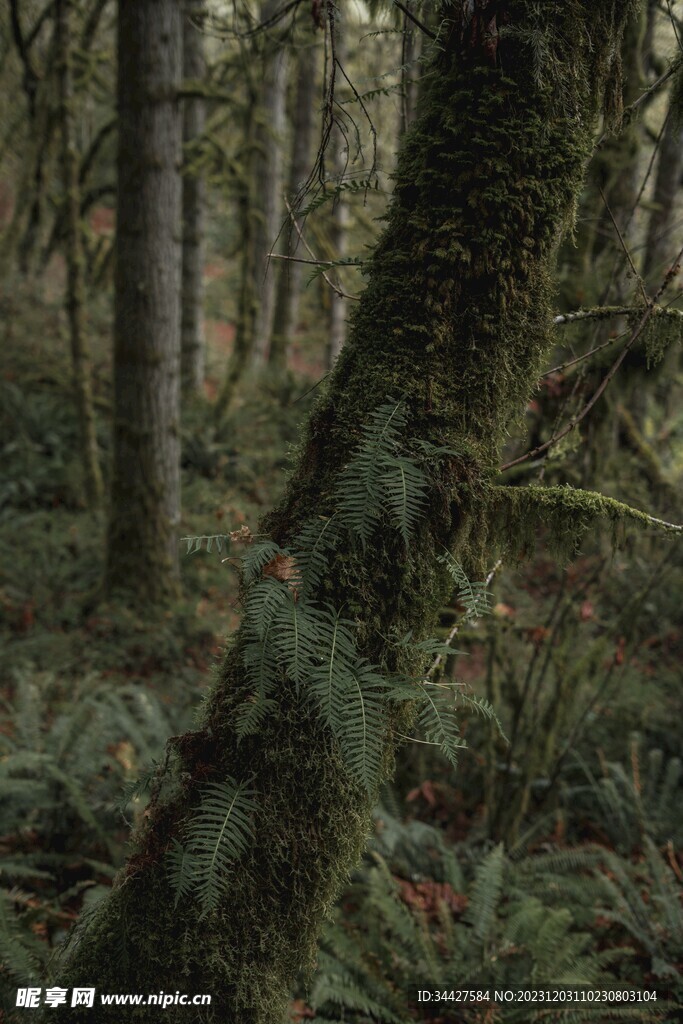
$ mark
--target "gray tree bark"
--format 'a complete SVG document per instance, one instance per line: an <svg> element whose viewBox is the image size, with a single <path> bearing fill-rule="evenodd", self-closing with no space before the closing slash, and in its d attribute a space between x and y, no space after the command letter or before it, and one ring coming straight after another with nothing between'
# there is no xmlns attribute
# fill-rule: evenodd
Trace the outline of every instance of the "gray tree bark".
<svg viewBox="0 0 683 1024"><path fill-rule="evenodd" d="M643 266L643 277L648 282L659 283L675 258L680 247L680 239L673 237L675 202L679 192L683 167L683 127L670 106L661 141L656 178L652 199L652 211L648 225Z"/></svg>
<svg viewBox="0 0 683 1024"><path fill-rule="evenodd" d="M205 363L205 344L203 328L203 252L205 185L201 171L191 171L186 168L183 177L182 219L183 223L182 260L181 367L182 390L185 395L201 391L204 379ZM205 0L185 0L183 24L183 78L188 81L200 82L205 78L206 70L203 35L199 27L205 11ZM202 135L205 122L205 102L200 96L183 99L183 139L186 163L192 163L192 143Z"/></svg>
<svg viewBox="0 0 683 1024"><path fill-rule="evenodd" d="M330 290L329 295L330 304L326 359L327 370L332 369L345 342L346 334L347 300L335 291ZM331 216L330 239L330 248L334 259L343 259L347 253L347 240L350 215L349 207L341 192L333 203ZM332 133L330 148L330 161L334 184L338 186L342 183L347 170L349 154L347 141L341 131L336 126ZM347 59L347 44L345 26L342 19L337 19L336 26L335 50L338 61L344 66ZM342 283L337 274L337 280Z"/></svg>
<svg viewBox="0 0 683 1024"><path fill-rule="evenodd" d="M56 0L56 31L62 158L62 173L64 197L64 239L67 275L66 300L72 361L74 394L79 420L81 452L86 493L89 506L94 507L102 501L103 485L99 459L91 378L91 360L85 313L84 259L81 232L81 200L79 184L79 160L74 141L73 110L73 86L71 48L71 22L72 0Z"/></svg>
<svg viewBox="0 0 683 1024"><path fill-rule="evenodd" d="M115 307L113 462L105 585L108 591L120 590L139 602L160 603L178 592L178 528L180 511L179 436L179 390L181 247L181 125L178 95L181 73L182 6L175 0L119 0L118 47L118 96L119 118Z"/></svg>
<svg viewBox="0 0 683 1024"><path fill-rule="evenodd" d="M276 242L283 220L284 149L283 142L286 125L286 93L288 62L288 53L283 42L266 38L263 60L263 79L261 105L261 120L256 133L256 155L254 173L258 197L254 214L254 289L255 305L254 336L251 357L252 366L263 366L267 360L274 316L276 281L275 261L267 261L267 256ZM261 21L266 21L281 7L280 0L264 0L261 6Z"/></svg>
<svg viewBox="0 0 683 1024"><path fill-rule="evenodd" d="M306 45L297 55L298 66L288 193L290 206L295 202L298 192L311 170L311 150L317 57L317 51L314 45ZM302 265L294 261L284 261L279 276L268 364L274 369L281 370L287 366L287 353L297 327L301 293ZM295 225L291 222L285 229L286 255L295 256L303 252Z"/></svg>

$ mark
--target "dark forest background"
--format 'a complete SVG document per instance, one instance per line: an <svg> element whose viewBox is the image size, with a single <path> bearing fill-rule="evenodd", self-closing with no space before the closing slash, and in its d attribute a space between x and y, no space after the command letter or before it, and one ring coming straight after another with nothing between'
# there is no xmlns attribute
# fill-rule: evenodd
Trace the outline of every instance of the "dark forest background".
<svg viewBox="0 0 683 1024"><path fill-rule="evenodd" d="M411 125L440 27L435 3L186 0L175 37L153 38L141 21L118 60L129 87L117 89L117 4L106 0L9 0L0 13L0 973L3 1013L13 1019L17 987L38 984L73 924L102 898L125 859L131 827L145 820L153 765L163 762L165 741L190 729L242 610L241 562L260 530L259 519L282 495L305 422L339 355L392 187L397 148ZM683 998L683 758L681 677L683 580L679 540L656 526L679 521L683 457L683 378L680 367L683 140L683 4L651 0L630 19L622 44L624 114L618 128L599 132L575 218L557 254L555 343L531 400L508 432L500 481L512 487L569 485L598 491L653 516L649 523L591 529L575 548L555 556L551 529L529 534L522 557L493 548L478 567L458 567L451 600L440 609L438 642L425 667L456 686L461 749L456 768L420 729L399 749L395 773L382 789L368 846L325 928L313 977L301 977L291 1019L355 1022L560 1020L515 1005L418 1005L417 990L587 986L645 992L649 1001L583 1008L572 1020L679 1020ZM653 296L658 309L635 344L631 329ZM144 117L150 101L168 108L168 121ZM133 169L137 158L155 168L140 184Z"/></svg>

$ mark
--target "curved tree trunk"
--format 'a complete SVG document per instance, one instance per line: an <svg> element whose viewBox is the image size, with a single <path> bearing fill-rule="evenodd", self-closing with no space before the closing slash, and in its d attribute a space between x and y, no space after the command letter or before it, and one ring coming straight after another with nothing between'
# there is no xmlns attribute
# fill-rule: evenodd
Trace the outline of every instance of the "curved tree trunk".
<svg viewBox="0 0 683 1024"><path fill-rule="evenodd" d="M190 394L201 391L204 382L205 354L203 327L203 246L205 187L202 172L186 170L183 175L182 216L183 229L182 250L181 378L183 393ZM205 7L204 0L185 0L183 24L183 79L200 83L205 77L204 41L200 27ZM185 158L191 144L203 134L205 119L205 101L201 96L183 99L183 141L186 147Z"/></svg>
<svg viewBox="0 0 683 1024"><path fill-rule="evenodd" d="M180 516L179 407L180 321L181 131L178 94L181 75L181 5L174 0L120 0L118 34L118 91L119 125L115 305L113 467L105 584L109 591L120 590L140 602L159 603L178 592L178 528Z"/></svg>
<svg viewBox="0 0 683 1024"><path fill-rule="evenodd" d="M71 0L57 0L56 8L57 54L60 90L60 123L62 140L62 172L64 195L64 235L67 275L66 298L73 371L74 391L79 420L81 451L86 492L89 506L96 506L101 502L103 491L102 473L100 469L91 379L91 362L85 315L84 259L81 234L81 201L79 183L79 163L74 141L73 124L73 94L70 27Z"/></svg>
<svg viewBox="0 0 683 1024"><path fill-rule="evenodd" d="M485 536L487 489L510 418L522 410L552 335L550 271L559 234L570 219L591 142L599 101L624 18L618 0L552 0L541 6L531 0L513 0L500 6L500 22L466 0L448 1L434 65L425 77L417 121L404 140L387 225L368 266L368 286L353 316L350 336L310 422L299 465L282 503L261 526L282 546L291 542L304 523L335 514L343 475L371 413L392 396L403 396L406 413L405 436L448 448L448 454L435 461L423 517L409 545L389 527L375 531L366 547L356 546L342 533L326 559L319 585L306 600L339 608L354 625L359 650L375 665L414 676L422 667L420 657L390 639L429 634L451 584L436 557L448 547L466 564ZM253 692L243 661L250 638L244 626L234 639L198 730L169 741L168 765L127 866L60 972L61 985L96 983L101 991L153 992L160 989L213 994L213 1003L202 1019L233 1024L278 1024L286 1018L289 987L301 968L311 967L320 925L368 836L371 809L379 784L392 770L395 748L407 724L386 711L377 726L383 754L372 786L366 791L348 771L336 739L292 679L279 673L271 711L256 732L237 741L235 712ZM209 913L185 895L177 902L167 873L168 852L193 814L208 782L221 783L230 777L246 783L256 794L252 838L225 879L226 893ZM535 68L528 40L540 31L550 57L548 68ZM164 1016L170 1022L186 1020L187 1008L170 1006ZM147 1010L130 1010L126 1020L146 1019Z"/></svg>

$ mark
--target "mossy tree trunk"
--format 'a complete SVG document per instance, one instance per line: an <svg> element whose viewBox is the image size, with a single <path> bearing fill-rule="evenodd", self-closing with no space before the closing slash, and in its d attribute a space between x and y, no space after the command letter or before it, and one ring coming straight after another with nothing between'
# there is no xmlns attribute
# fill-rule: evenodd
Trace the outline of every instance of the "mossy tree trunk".
<svg viewBox="0 0 683 1024"><path fill-rule="evenodd" d="M205 117L205 101L200 95L183 99L183 137L186 165L183 176L182 218L183 224L182 257L181 369L182 390L187 395L201 391L204 382L205 352L203 330L203 246L205 187L202 171L192 167L197 155L192 149L192 143L199 139L204 131ZM186 81L201 83L205 77L204 40L201 28L205 5L203 0L185 0L183 27L183 76Z"/></svg>
<svg viewBox="0 0 683 1024"><path fill-rule="evenodd" d="M118 98L119 122L115 304L113 466L105 583L108 591L122 591L137 601L155 605L178 593L178 528L180 516L179 401L181 249L181 124L178 93L181 76L182 5L173 0L120 0L118 31Z"/></svg>
<svg viewBox="0 0 683 1024"><path fill-rule="evenodd" d="M374 664L409 673L423 667L386 637L429 634L451 585L436 557L448 546L466 565L485 536L487 491L509 420L522 411L552 334L550 271L560 231L567 225L583 176L598 108L624 18L624 5L614 0L515 0L495 6L448 0L436 58L421 95L417 120L405 136L385 232L369 262L367 288L353 315L349 340L312 415L300 462L282 502L261 525L282 546L312 517L333 513L339 481L371 412L392 396L404 397L408 436L450 448L433 469L427 508L408 550L395 531L378 530L365 550L340 542L330 555L317 595L355 621L359 648ZM350 777L333 736L287 677L279 680L275 708L256 734L237 740L234 714L252 692L243 667L244 631L232 643L197 730L169 741L167 772L136 840L136 849L112 892L89 923L59 975L61 985L95 984L103 991L212 993L214 1001L205 1019L236 1024L272 1024L285 1020L289 990L299 970L312 965L321 921L366 842L373 797ZM208 916L189 898L175 906L165 856L207 783L229 778L248 781L259 801L252 840L230 876L227 895ZM382 778L391 772L398 738L386 713ZM548 54L548 65L535 65L530 42L540 32L544 41L533 52ZM187 1009L168 1007L166 1020L186 1020ZM146 1019L147 1010L130 1010L126 1020ZM65 1008L62 1019L78 1016Z"/></svg>
<svg viewBox="0 0 683 1024"><path fill-rule="evenodd" d="M79 160L75 145L73 122L73 92L70 21L72 0L57 0L55 10L62 152L62 173L64 196L64 240L67 274L66 299L72 360L74 393L78 412L82 461L87 499L91 507L99 505L103 494L102 474L100 469L91 379L91 359L86 323L84 271L84 257L81 233L81 200L79 182Z"/></svg>

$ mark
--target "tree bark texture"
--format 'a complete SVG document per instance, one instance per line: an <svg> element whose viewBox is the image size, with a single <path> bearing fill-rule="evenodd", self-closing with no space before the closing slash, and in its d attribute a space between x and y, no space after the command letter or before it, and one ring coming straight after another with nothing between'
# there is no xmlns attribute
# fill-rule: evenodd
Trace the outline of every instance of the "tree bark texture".
<svg viewBox="0 0 683 1024"><path fill-rule="evenodd" d="M118 93L119 121L115 304L113 468L105 586L109 591L120 590L141 601L161 602L178 591L178 528L180 513L179 440L180 293L181 275L181 125L178 95L181 73L182 6L175 0L120 0L118 34Z"/></svg>
<svg viewBox="0 0 683 1024"><path fill-rule="evenodd" d="M522 411L553 335L550 271L560 233L568 223L581 184L599 105L624 20L623 5L612 0L552 0L542 6L528 0L492 5L449 0L433 66L425 77L417 120L404 139L385 230L369 262L367 287L353 314L350 335L310 421L297 468L282 502L259 527L284 547L310 518L333 515L340 480L371 413L391 396L404 397L407 435L450 449L434 466L425 514L408 548L394 530L378 529L367 548L341 542L331 551L315 599L333 605L354 621L359 648L373 664L413 676L425 668L416 655L387 641L391 636L430 636L451 584L437 557L447 547L468 566L483 543L488 555L487 490L510 419ZM275 707L256 734L236 740L235 713L252 692L243 664L244 631L235 636L197 731L170 740L168 770L136 840L136 851L60 973L61 984L96 983L102 990L211 992L215 1000L203 1019L238 1024L272 1024L286 1020L289 988L300 970L312 966L320 925L366 842L374 797L350 777L333 735L289 678L279 678ZM197 805L203 786L229 777L249 783L259 801L253 837L228 879L229 890L217 910L206 917L190 898L176 907L166 868L167 850ZM408 724L387 710L382 734L384 755L376 786L392 772L396 744ZM541 32L549 66L535 67L529 39ZM171 1022L186 1020L186 1009L169 1007L164 1017ZM111 952L123 939L127 956L116 961ZM129 1010L128 1020L145 1019L145 1010Z"/></svg>
<svg viewBox="0 0 683 1024"><path fill-rule="evenodd" d="M191 168L193 161L192 143L203 135L205 120L205 102L200 96L183 99L183 137L186 166L183 176L182 217L183 224L182 259L181 369L181 380L184 393L189 394L201 391L204 382L205 348L203 325L203 250L205 187L202 172ZM205 77L204 39L200 27L205 7L204 0L185 0L183 27L183 76L186 81L202 82Z"/></svg>
<svg viewBox="0 0 683 1024"><path fill-rule="evenodd" d="M669 109L661 140L655 184L652 197L652 210L648 224L643 267L643 278L651 284L660 285L669 267L675 259L680 246L674 232L674 220L676 201L679 192L683 167L683 129L674 110Z"/></svg>
<svg viewBox="0 0 683 1024"><path fill-rule="evenodd" d="M327 369L331 370L334 366L345 341L347 328L347 300L336 291L329 290L329 321L326 354ZM335 199L331 209L330 246L333 258L340 259L346 257L350 210L342 191ZM341 185L348 169L349 155L349 141L336 125L332 133L330 148L330 160L334 187ZM342 18L336 20L335 47L336 57L343 68L347 62L347 47L346 26ZM338 273L336 277L341 289L341 279Z"/></svg>
<svg viewBox="0 0 683 1024"><path fill-rule="evenodd" d="M311 172L311 150L316 77L317 49L313 44L307 44L299 51L296 58L297 76L288 193L290 206L295 210L297 194ZM302 278L302 263L284 261L279 274L272 334L269 355L269 364L274 370L285 370L287 363L287 353L297 328ZM295 225L291 223L285 227L286 255L293 256L302 255L303 251Z"/></svg>
<svg viewBox="0 0 683 1024"><path fill-rule="evenodd" d="M266 39L263 60L263 73L259 123L257 128L254 169L255 205L252 214L254 218L254 275L253 289L255 302L254 335L251 359L253 367L262 367L267 360L273 322L277 279L275 264L279 261L269 261L266 257L276 243L283 223L284 139L286 124L286 103L289 54L278 32L278 38ZM280 8L279 0L264 0L261 9L261 21L265 21Z"/></svg>
<svg viewBox="0 0 683 1024"><path fill-rule="evenodd" d="M81 232L81 202L79 182L79 160L75 145L73 118L73 90L71 48L71 16L72 0L56 0L57 58L59 75L60 126L61 130L64 207L63 219L67 277L66 300L72 361L74 394L78 413L82 463L88 504L92 507L100 504L103 494L103 485L99 459L91 377L91 359L86 323L84 272L84 257Z"/></svg>

